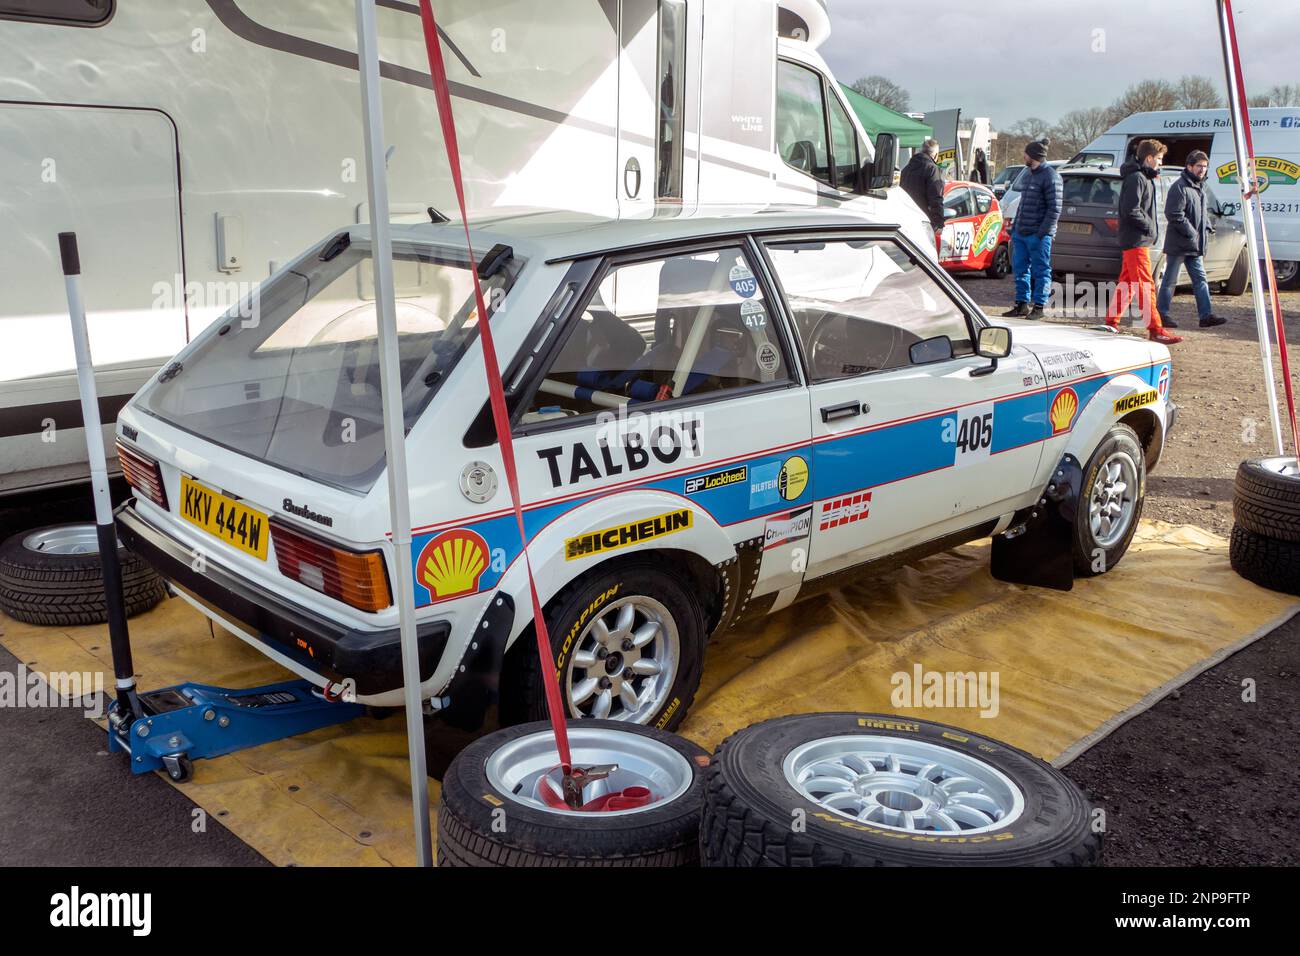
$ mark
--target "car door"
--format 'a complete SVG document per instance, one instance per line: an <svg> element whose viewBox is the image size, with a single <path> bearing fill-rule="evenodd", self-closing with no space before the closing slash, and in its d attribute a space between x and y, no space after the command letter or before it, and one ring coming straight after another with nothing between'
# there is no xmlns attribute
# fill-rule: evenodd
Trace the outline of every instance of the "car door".
<svg viewBox="0 0 1300 956"><path fill-rule="evenodd" d="M972 354L975 329L983 320L944 276L894 233L766 240L764 248L803 350L811 401L813 520L807 577L812 578L982 524L1028 503L1046 429L1046 384L1037 358L1021 347L996 364ZM938 360L925 361L922 352L937 347Z"/></svg>
<svg viewBox="0 0 1300 956"><path fill-rule="evenodd" d="M812 495L808 480L809 409L790 342L770 311L773 307L749 244L733 240L667 252L619 254L604 265L586 299L570 314L555 346L539 360L536 376L517 410L516 449L531 533L596 497L632 490L656 491L666 515L627 514L622 520L662 517L691 505L703 510L737 543L763 541L751 597L798 585L804 564L793 559L792 550L807 547Z"/></svg>
<svg viewBox="0 0 1300 956"><path fill-rule="evenodd" d="M955 185L948 188L943 201L945 221L940 237L939 258L940 263L964 263L970 258L974 245L974 240L981 216L976 214L971 188L964 185Z"/></svg>

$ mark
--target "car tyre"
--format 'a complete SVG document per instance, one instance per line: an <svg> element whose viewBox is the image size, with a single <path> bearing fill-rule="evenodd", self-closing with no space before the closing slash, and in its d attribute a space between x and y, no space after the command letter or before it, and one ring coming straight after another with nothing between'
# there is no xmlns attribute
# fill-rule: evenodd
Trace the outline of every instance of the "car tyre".
<svg viewBox="0 0 1300 956"><path fill-rule="evenodd" d="M988 737L929 721L872 714L832 713L781 717L753 725L726 738L710 761L700 831L702 865L732 867L858 866L959 866L1094 865L1101 856L1101 836L1093 830L1089 802L1074 784L1042 760ZM939 785L949 779L958 788L954 797Z"/></svg>
<svg viewBox="0 0 1300 956"><path fill-rule="evenodd" d="M700 602L691 587L668 565L653 559L639 558L598 568L569 585L547 605L546 621L561 692L572 718L605 717L672 730L682 722L699 686L707 634ZM505 722L547 719L548 713L538 662L535 637L527 630L510 650L503 675L502 712ZM627 682L642 695L653 681L654 687L646 702L658 704L637 714L626 706L618 691ZM660 631L648 645L626 647L629 640L639 645L653 616L659 617ZM607 646L596 639L597 619L619 638ZM601 684L604 677L610 684L575 702L574 697L584 692L588 678ZM661 668L660 674L627 674L628 669L649 669L642 661L655 660ZM630 634L622 634L619 627L626 607L634 608ZM618 656L626 666L619 672L608 671L610 658ZM581 666L591 652L599 654L603 648L607 653L591 666ZM607 711L599 699L608 694Z"/></svg>
<svg viewBox="0 0 1300 956"><path fill-rule="evenodd" d="M76 626L103 623L108 615L100 558L93 524L64 524L31 529L7 538L0 546L0 609L18 621L45 626ZM120 546L119 551L125 609L130 617L156 606L166 595L164 582L141 558Z"/></svg>
<svg viewBox="0 0 1300 956"><path fill-rule="evenodd" d="M990 265L984 272L987 277L993 279L1000 279L1006 277L1011 271L1011 263L1009 246L1006 242L997 247Z"/></svg>
<svg viewBox="0 0 1300 956"><path fill-rule="evenodd" d="M1117 422L1106 434L1084 468L1079 501L1076 510L1073 544L1074 569L1078 576L1089 577L1104 573L1117 565L1128 549L1141 517L1144 503L1146 469L1145 456L1136 432L1127 425ZM1122 526L1116 529L1116 521L1122 522Z"/></svg>
<svg viewBox="0 0 1300 956"><path fill-rule="evenodd" d="M1300 475L1296 469L1296 458L1269 457L1243 461L1238 468L1234 484L1233 511L1236 524L1256 534L1284 541L1300 542Z"/></svg>
<svg viewBox="0 0 1300 956"><path fill-rule="evenodd" d="M1222 290L1224 294L1232 296L1240 296L1247 290L1250 281L1249 258L1248 251L1243 247L1236 260L1228 279L1223 283Z"/></svg>
<svg viewBox="0 0 1300 956"><path fill-rule="evenodd" d="M1253 532L1240 525L1234 525L1230 538L1229 555L1231 568L1243 578L1267 589L1300 596L1300 543L1282 540Z"/></svg>
<svg viewBox="0 0 1300 956"><path fill-rule="evenodd" d="M613 812L577 812L550 807L534 798L536 770L525 774L524 769L557 760L549 722L528 723L500 730L471 743L453 760L443 778L441 798L437 813L437 865L465 867L539 866L548 867L672 867L697 865L699 851L698 830L708 752L676 735L624 722L588 720L569 723L570 743L575 766L617 762L625 773L636 774L639 768L659 762L659 779L664 781L660 799L636 809ZM635 777L610 776L610 788L620 789ZM600 796L593 788L583 795Z"/></svg>

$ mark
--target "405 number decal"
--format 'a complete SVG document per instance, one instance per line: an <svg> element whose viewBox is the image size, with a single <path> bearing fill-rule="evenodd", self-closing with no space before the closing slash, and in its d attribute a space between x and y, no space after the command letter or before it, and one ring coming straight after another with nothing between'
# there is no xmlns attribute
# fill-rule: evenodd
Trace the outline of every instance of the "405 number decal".
<svg viewBox="0 0 1300 956"><path fill-rule="evenodd" d="M987 458L990 452L994 434L994 407L992 403L985 403L961 410L953 416L944 419L942 438L944 442L954 446L954 465L959 467L976 460Z"/></svg>

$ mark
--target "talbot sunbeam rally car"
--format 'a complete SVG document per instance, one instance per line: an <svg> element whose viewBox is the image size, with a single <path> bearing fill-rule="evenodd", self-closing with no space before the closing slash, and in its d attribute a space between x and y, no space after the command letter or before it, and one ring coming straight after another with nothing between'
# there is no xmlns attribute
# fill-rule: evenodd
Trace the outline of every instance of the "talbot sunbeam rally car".
<svg viewBox="0 0 1300 956"><path fill-rule="evenodd" d="M832 210L803 208L604 221L557 213L503 215L475 223L474 234L511 413L531 559L570 716L620 719L670 729L682 721L698 688L709 635L883 568L993 535L993 572L1004 579L1059 587L1114 567L1129 546L1142 510L1145 483L1174 421L1167 348L1107 331L1025 324L992 325L956 283L898 228ZM204 614L324 691L380 707L401 705L401 676L368 227L333 234L266 281L256 297L201 333L136 395L118 419L119 454L135 496L117 510L120 535ZM401 375L407 439L422 696L449 721L475 727L544 715L525 564L490 413L465 243L456 223L394 226Z"/></svg>

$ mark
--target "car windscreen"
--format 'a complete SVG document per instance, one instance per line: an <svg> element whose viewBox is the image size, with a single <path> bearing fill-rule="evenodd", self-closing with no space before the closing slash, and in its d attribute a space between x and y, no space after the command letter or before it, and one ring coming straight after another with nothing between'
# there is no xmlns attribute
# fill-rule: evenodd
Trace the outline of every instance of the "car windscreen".
<svg viewBox="0 0 1300 956"><path fill-rule="evenodd" d="M370 245L344 234L322 245L271 280L220 319L160 373L142 393L138 404L144 411L223 447L309 478L363 494L383 471L385 456L375 301ZM458 250L395 242L393 259L404 425L409 430L475 335L478 320L468 259ZM498 303L520 268L513 258L483 284L487 302Z"/></svg>

